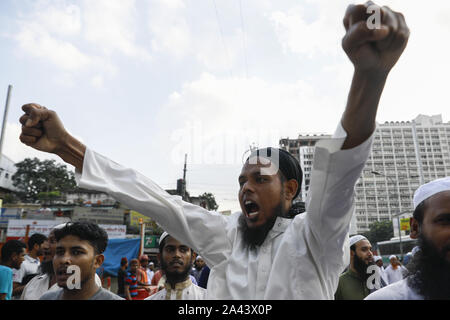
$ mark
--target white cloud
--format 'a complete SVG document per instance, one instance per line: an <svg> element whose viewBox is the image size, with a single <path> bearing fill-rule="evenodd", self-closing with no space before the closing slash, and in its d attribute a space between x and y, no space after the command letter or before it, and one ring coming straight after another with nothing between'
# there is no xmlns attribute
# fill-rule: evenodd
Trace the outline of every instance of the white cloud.
<svg viewBox="0 0 450 320"><path fill-rule="evenodd" d="M105 53L110 54L116 50L127 56L143 59L151 58L144 48L136 44L136 35L138 30L136 0L130 0L113 1L109 0L98 0L94 1L88 0L83 0L83 10L82 10L84 26L84 35L89 42L97 47L102 49Z"/></svg>
<svg viewBox="0 0 450 320"><path fill-rule="evenodd" d="M279 10L272 12L268 18L271 23L272 23L279 40L285 52L292 52L298 54L303 54L311 58L319 54L335 55L339 53L340 44L344 33L344 28L342 24L342 19L345 12L345 6L337 1L328 1L325 3L321 1L314 2L308 1L308 3L314 3L313 8L317 9L318 13L315 19L311 19L311 14L308 9L305 5L298 5L283 11Z"/></svg>

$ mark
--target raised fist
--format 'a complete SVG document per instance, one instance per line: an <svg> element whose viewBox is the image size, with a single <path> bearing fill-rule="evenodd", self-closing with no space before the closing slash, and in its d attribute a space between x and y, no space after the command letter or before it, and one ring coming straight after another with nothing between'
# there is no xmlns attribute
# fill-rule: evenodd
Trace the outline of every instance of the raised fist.
<svg viewBox="0 0 450 320"><path fill-rule="evenodd" d="M381 7L370 1L362 5L349 5L346 12L343 22L346 30L346 34L341 42L344 50L353 64L356 70L361 71L377 72L388 73L398 60L405 48L407 44L410 32L403 15L385 6ZM373 22L379 18L379 24Z"/></svg>

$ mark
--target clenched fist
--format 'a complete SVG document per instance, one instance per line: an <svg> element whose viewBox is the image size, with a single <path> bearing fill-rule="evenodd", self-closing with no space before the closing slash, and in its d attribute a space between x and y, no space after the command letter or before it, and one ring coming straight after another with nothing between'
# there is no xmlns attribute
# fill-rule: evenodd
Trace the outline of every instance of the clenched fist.
<svg viewBox="0 0 450 320"><path fill-rule="evenodd" d="M346 34L341 42L344 50L353 64L356 70L362 71L388 73L398 60L405 48L407 44L410 32L403 15L390 9L386 6L380 7L370 1L362 5L350 5L347 9L343 22L346 30ZM373 15L379 13L380 23L376 28L371 29L372 21L368 22L369 18Z"/></svg>
<svg viewBox="0 0 450 320"><path fill-rule="evenodd" d="M82 143L74 138L67 132L58 116L55 112L37 104L25 104L22 109L25 113L19 120L22 125L22 131L20 137L20 141L28 146L41 151L57 154L66 162L75 166L78 170L82 170L84 155L86 148Z"/></svg>

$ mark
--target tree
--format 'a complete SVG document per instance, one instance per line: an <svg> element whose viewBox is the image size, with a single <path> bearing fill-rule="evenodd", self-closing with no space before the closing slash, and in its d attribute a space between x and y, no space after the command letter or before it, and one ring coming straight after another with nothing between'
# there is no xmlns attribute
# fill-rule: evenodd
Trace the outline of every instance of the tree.
<svg viewBox="0 0 450 320"><path fill-rule="evenodd" d="M206 193L205 191L205 193L199 196L200 201L200 205L204 207L209 210L217 210L219 206L217 204L214 195L211 193Z"/></svg>
<svg viewBox="0 0 450 320"><path fill-rule="evenodd" d="M37 200L49 201L54 200L57 195L75 189L76 185L73 172L67 170L67 165L59 164L54 160L44 160L42 161L37 158L32 159L27 158L21 162L15 164L17 171L12 177L13 185L19 189L18 195L22 200L34 202Z"/></svg>
<svg viewBox="0 0 450 320"><path fill-rule="evenodd" d="M371 243L373 247L375 246L377 242L389 240L394 236L393 230L393 226L392 221L388 220L384 221L377 221L373 223L370 225L370 229L368 232L364 234Z"/></svg>

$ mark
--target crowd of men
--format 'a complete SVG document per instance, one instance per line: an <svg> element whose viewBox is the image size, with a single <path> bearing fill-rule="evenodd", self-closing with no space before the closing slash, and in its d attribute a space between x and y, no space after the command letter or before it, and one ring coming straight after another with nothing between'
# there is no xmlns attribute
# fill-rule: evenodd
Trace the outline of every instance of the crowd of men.
<svg viewBox="0 0 450 320"><path fill-rule="evenodd" d="M270 147L253 150L245 162L238 177L240 211L228 217L185 202L179 197L168 194L154 182L133 169L126 168L87 147L66 130L56 112L35 103L23 105L21 141L32 148L58 155L63 161L74 166L78 187L106 192L128 207L154 219L167 231L160 239L159 257L161 269L154 273L150 283L161 289L147 298L150 299L362 299L450 299L450 178L435 180L421 186L414 194L414 214L411 220L411 237L419 240L419 249L409 263L407 275L395 256L387 268L376 265L370 242L362 236L349 237L349 226L354 210L354 188L369 156L375 129L378 106L388 76L407 45L409 29L402 14L387 7L380 7L369 1L363 5L349 5L343 21L346 33L342 41L343 48L355 69L345 110L333 136L316 144L314 162L306 204L296 201L302 184L303 174L299 162L286 151ZM98 226L74 223L55 231L56 247L53 259L54 279L59 288L41 295L41 299L134 299L140 289L148 287L149 277L140 267L139 259L123 262L120 272L124 277L119 297L95 284L95 270L103 263L104 236ZM81 289L74 289L67 285L67 271L71 264L78 264L81 271ZM17 250L7 248L5 267L10 268L20 263L24 248L16 244ZM369 11L379 13L379 25L371 28ZM194 284L209 272L206 289ZM199 261L197 272L190 273L196 257Z"/></svg>

